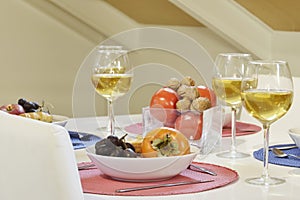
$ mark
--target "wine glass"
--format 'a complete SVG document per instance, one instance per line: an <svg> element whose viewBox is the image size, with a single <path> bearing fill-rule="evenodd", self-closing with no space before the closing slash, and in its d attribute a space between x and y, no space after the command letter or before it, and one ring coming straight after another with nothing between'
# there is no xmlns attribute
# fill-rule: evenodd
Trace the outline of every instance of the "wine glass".
<svg viewBox="0 0 300 200"><path fill-rule="evenodd" d="M217 156L224 158L242 158L250 156L249 154L238 152L236 148L236 115L237 109L241 108L241 98L240 94L241 90L241 83L244 72L245 65L252 59L251 54L237 53L222 53L217 55L215 62L214 72L214 76L212 82L213 88L219 100L223 102L227 105L231 107L231 147L229 151L219 153Z"/></svg>
<svg viewBox="0 0 300 200"><path fill-rule="evenodd" d="M269 129L271 124L285 115L291 106L293 98L293 83L291 73L287 61L265 60L261 60L259 61L250 61L246 68L244 77L243 77L241 89L242 104L251 116L255 118L262 124L264 131L264 140L263 163L264 169L261 177L245 179L247 183L258 185L274 185L283 183L286 181L280 178L270 177L268 173L269 140ZM249 85L249 80L256 83L256 84Z"/></svg>
<svg viewBox="0 0 300 200"><path fill-rule="evenodd" d="M93 67L92 75L91 79L97 93L107 99L108 105L109 126L108 127L111 135L115 135L115 121L113 109L113 102L118 98L128 92L130 88L132 80L133 75L132 71L131 66L129 62L127 51L118 46L99 46L97 49L97 59L96 66Z"/></svg>
<svg viewBox="0 0 300 200"><path fill-rule="evenodd" d="M96 47L97 51L108 50L122 50L123 47L122 46L112 45L114 46L110 45L101 45ZM108 122L106 126L102 126L97 128L100 132L109 134L111 132L110 127L110 119L108 119ZM108 100L106 100L107 102L107 110L111 109L110 108L110 104ZM118 127L115 126L115 133L118 128ZM98 57L97 55L97 59L101 59ZM99 62L98 60L95 62Z"/></svg>

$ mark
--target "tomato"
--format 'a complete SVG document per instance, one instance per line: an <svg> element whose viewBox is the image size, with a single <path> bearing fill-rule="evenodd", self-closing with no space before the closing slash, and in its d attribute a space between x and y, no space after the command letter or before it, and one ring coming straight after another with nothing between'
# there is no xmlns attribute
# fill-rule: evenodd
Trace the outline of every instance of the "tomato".
<svg viewBox="0 0 300 200"><path fill-rule="evenodd" d="M173 89L167 88L161 88L152 96L150 104L150 108L154 109L150 109L151 115L161 122L163 122L165 126L172 127L174 127L174 123L178 115L178 113L176 109L176 104L179 99L179 97L177 93Z"/></svg>
<svg viewBox="0 0 300 200"><path fill-rule="evenodd" d="M197 140L201 139L202 134L203 122L203 114L201 113L190 111L183 113L176 119L175 125L175 129L179 130L180 132L184 134L187 138Z"/></svg>
<svg viewBox="0 0 300 200"><path fill-rule="evenodd" d="M198 89L199 94L201 97L205 97L209 99L211 102L212 107L215 106L216 106L216 96L213 90L208 87L202 85L198 85L200 86L197 86L197 91Z"/></svg>
<svg viewBox="0 0 300 200"><path fill-rule="evenodd" d="M147 133L143 140L141 147L141 152L143 157L149 157L170 156L175 156L184 155L190 153L190 145L188 140L182 133L175 129L166 127L160 127L162 128L158 128L154 129Z"/></svg>

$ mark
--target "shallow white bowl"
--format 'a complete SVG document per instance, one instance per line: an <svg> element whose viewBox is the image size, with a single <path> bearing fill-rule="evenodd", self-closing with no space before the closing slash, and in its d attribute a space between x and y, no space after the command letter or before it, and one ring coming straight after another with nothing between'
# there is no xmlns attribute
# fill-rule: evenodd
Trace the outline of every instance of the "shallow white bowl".
<svg viewBox="0 0 300 200"><path fill-rule="evenodd" d="M298 148L300 148L300 128L291 128L293 129L289 129L289 135L291 138L295 143Z"/></svg>
<svg viewBox="0 0 300 200"><path fill-rule="evenodd" d="M191 153L186 155L180 156L165 157L145 158L130 158L118 157L104 156L95 154L95 149L94 145L86 149L88 157L90 158L101 171L103 173L109 176L114 179L125 181L141 182L156 181L167 179L171 178L178 174L187 168L199 152L199 149L195 147L191 147Z"/></svg>

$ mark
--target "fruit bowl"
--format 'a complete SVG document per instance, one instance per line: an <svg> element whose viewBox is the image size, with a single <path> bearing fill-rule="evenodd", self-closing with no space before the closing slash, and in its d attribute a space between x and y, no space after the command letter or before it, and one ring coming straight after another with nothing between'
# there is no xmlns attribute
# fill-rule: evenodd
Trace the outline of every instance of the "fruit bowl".
<svg viewBox="0 0 300 200"><path fill-rule="evenodd" d="M104 156L95 154L95 144L86 148L87 154L88 156L101 172L110 177L117 180L135 182L143 182L158 181L168 179L174 177L187 168L199 152L199 148L191 146L191 153L185 155L177 156L163 157L141 158L142 157L134 158Z"/></svg>

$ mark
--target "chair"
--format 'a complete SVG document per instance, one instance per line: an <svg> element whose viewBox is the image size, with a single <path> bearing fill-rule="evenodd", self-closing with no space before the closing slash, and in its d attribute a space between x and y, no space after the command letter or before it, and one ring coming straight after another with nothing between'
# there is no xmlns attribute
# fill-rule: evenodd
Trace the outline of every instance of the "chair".
<svg viewBox="0 0 300 200"><path fill-rule="evenodd" d="M74 153L67 131L62 127L55 125L13 115L0 111L0 157L1 161L0 172L0 200L17 200L21 199L26 200L83 200L83 194L82 190Z"/></svg>

